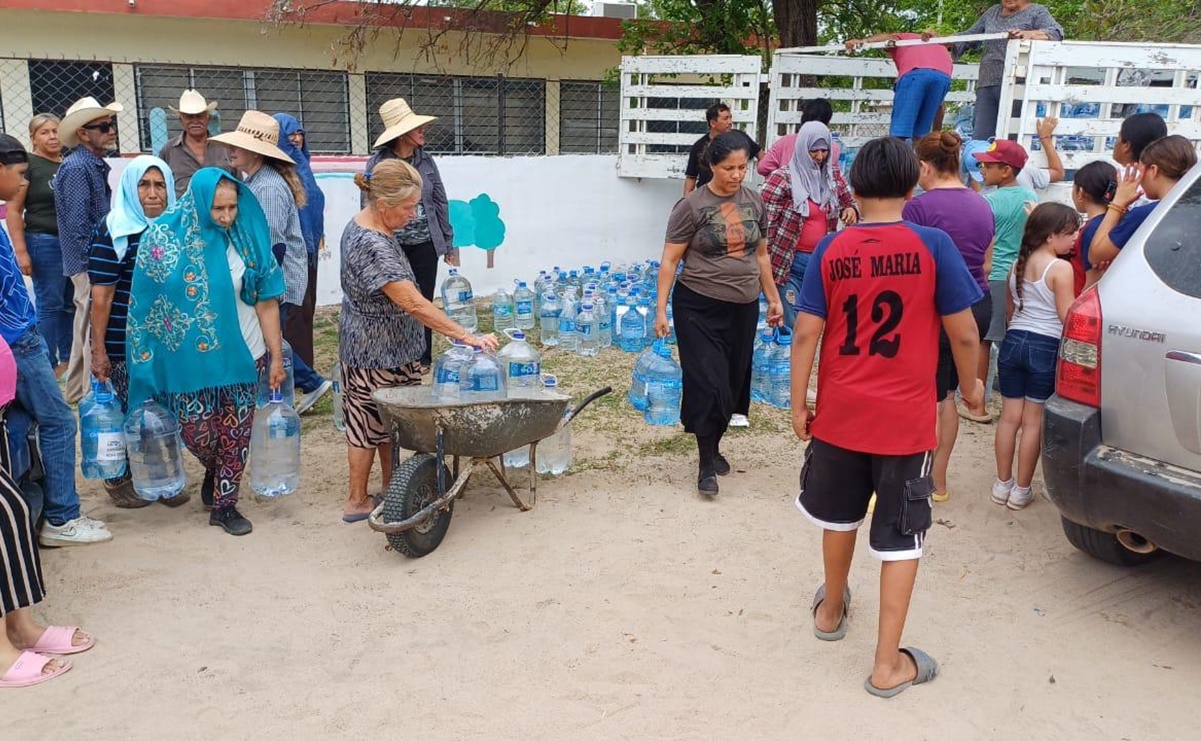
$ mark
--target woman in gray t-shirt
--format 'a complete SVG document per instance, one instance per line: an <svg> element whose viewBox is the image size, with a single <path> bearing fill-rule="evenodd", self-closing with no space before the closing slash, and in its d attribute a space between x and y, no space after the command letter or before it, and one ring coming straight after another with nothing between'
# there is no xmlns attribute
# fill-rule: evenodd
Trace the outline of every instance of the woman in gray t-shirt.
<svg viewBox="0 0 1201 741"><path fill-rule="evenodd" d="M679 201L670 216L658 278L658 300L655 324L656 335L664 338L669 332L666 310L667 300L671 297L683 376L683 399L680 416L686 432L697 436L699 459L698 491L709 496L718 494L716 475L728 474L731 466L720 453L719 445L749 373L758 313L758 298L761 291L768 299L768 324L779 327L784 314L773 278L764 235L768 220L759 194L742 185L749 161L747 138L739 133L728 132L711 141L706 153L714 178ZM683 259L685 265L673 290L677 267Z"/></svg>

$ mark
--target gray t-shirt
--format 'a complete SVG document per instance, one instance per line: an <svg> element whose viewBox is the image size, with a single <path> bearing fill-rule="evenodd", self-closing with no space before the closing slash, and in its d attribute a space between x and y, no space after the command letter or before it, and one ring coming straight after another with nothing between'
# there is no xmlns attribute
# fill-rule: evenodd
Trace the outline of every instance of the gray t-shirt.
<svg viewBox="0 0 1201 741"><path fill-rule="evenodd" d="M767 215L759 193L743 186L732 196L718 196L708 186L697 188L677 203L667 224L666 239L668 243L688 245L685 253L684 268L679 280L692 290L709 298L734 303L747 303L757 300L761 291L759 266L756 257L756 250L767 230Z"/></svg>
<svg viewBox="0 0 1201 741"><path fill-rule="evenodd" d="M352 219L345 228L341 242L341 284L343 295L339 325L339 359L345 366L363 369L395 369L419 359L424 351L424 329L417 320L394 303L381 289L389 283L401 281L416 282L411 266L395 239L363 227Z"/></svg>
<svg viewBox="0 0 1201 741"><path fill-rule="evenodd" d="M1063 40L1063 29L1044 5L1031 4L1011 15L1002 16L1002 7L999 3L985 11L973 26L962 34L966 35L1002 32L1013 30L1043 30L1053 40ZM984 51L979 68L978 88L1002 85L1004 73L1004 63L1008 41L1003 39L982 42ZM953 51L956 60L964 52L980 44L957 44Z"/></svg>

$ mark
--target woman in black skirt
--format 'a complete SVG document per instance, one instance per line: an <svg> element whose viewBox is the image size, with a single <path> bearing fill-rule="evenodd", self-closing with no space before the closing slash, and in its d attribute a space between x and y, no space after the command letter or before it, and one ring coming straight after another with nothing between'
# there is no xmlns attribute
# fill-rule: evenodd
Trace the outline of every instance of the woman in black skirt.
<svg viewBox="0 0 1201 741"><path fill-rule="evenodd" d="M728 474L731 466L720 453L720 444L751 365L760 291L768 297L768 324L774 327L782 324L783 310L773 278L765 240L767 216L759 194L742 185L749 166L748 138L738 132L728 132L711 141L706 154L714 178L679 201L670 216L658 279L658 300L655 329L659 338L669 335L666 304L670 293L683 375L682 421L686 432L696 435L699 453L698 491L711 497L719 492L716 476ZM681 259L685 265L673 292L672 285Z"/></svg>

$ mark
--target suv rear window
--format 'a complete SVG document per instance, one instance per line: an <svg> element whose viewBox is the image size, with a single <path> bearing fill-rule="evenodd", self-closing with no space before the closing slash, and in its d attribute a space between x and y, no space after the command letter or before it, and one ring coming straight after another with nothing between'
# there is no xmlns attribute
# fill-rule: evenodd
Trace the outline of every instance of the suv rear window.
<svg viewBox="0 0 1201 741"><path fill-rule="evenodd" d="M1158 277L1177 292L1196 298L1201 298L1201 179L1196 179L1148 238L1144 250L1145 259Z"/></svg>

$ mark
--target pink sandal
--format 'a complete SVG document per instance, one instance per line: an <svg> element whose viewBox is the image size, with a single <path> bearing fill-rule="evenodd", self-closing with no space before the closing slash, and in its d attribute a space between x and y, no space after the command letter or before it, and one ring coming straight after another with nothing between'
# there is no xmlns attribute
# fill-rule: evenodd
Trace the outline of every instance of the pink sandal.
<svg viewBox="0 0 1201 741"><path fill-rule="evenodd" d="M33 686L53 679L69 671L72 667L71 662L60 662L60 667L47 674L42 671L52 659L30 651L23 651L17 660L0 679L0 688L17 688Z"/></svg>
<svg viewBox="0 0 1201 741"><path fill-rule="evenodd" d="M37 642L29 650L40 653L56 655L69 655L81 653L90 649L95 645L95 639L89 635L86 643L77 646L73 644L75 633L81 629L75 626L66 627L60 626L52 626L47 628Z"/></svg>

